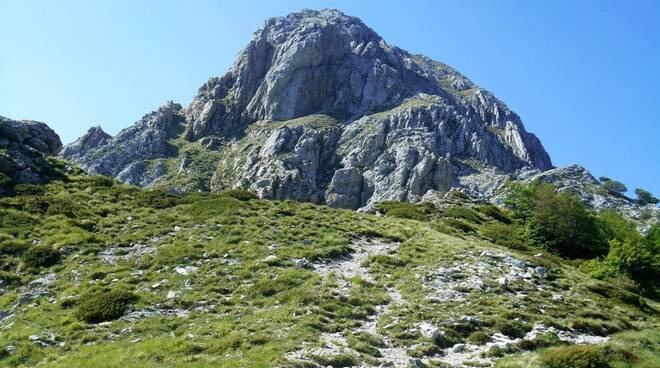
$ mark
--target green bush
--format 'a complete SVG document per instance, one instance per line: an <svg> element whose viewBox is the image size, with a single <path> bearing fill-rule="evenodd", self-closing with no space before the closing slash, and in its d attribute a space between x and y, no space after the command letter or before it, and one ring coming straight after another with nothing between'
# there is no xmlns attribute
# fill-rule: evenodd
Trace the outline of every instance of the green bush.
<svg viewBox="0 0 660 368"><path fill-rule="evenodd" d="M647 233L645 240L650 248L652 249L652 252L656 253L660 252L660 225L656 224L654 224L649 230Z"/></svg>
<svg viewBox="0 0 660 368"><path fill-rule="evenodd" d="M652 204L656 204L660 202L660 200L654 196L648 191L644 189L640 188L636 188L638 189L635 189L635 195L636 193L638 199L637 200L639 204L643 205Z"/></svg>
<svg viewBox="0 0 660 368"><path fill-rule="evenodd" d="M620 241L616 239L610 241L610 250L605 260L605 262L620 272L628 275L633 279L641 283L656 283L660 278L660 254L656 253L654 255L653 249L649 247L647 243L643 241L636 241L632 240Z"/></svg>
<svg viewBox="0 0 660 368"><path fill-rule="evenodd" d="M523 229L517 224L506 224L498 222L485 223L480 228L481 236L486 239L496 244L519 250L526 249L523 233Z"/></svg>
<svg viewBox="0 0 660 368"><path fill-rule="evenodd" d="M624 218L617 213L611 210L602 210L598 215L598 222L605 238L609 240L614 239L621 241L631 240L636 241L641 241L643 238L637 230L636 224Z"/></svg>
<svg viewBox="0 0 660 368"><path fill-rule="evenodd" d="M426 202L418 204L414 204L405 202L388 201L376 203L375 210L388 216L423 221L427 221L432 213L437 212L437 208L431 203Z"/></svg>
<svg viewBox="0 0 660 368"><path fill-rule="evenodd" d="M355 355L344 353L340 353L338 354L334 354L314 355L313 358L315 361L325 367L340 368L357 366L359 361Z"/></svg>
<svg viewBox="0 0 660 368"><path fill-rule="evenodd" d="M1 236L5 234L0 234L0 254L17 255L21 254L30 246L28 242L24 240L20 239L16 239L11 237L7 237Z"/></svg>
<svg viewBox="0 0 660 368"><path fill-rule="evenodd" d="M549 368L605 368L609 367L608 358L601 347L592 345L573 345L544 351L540 358L543 365Z"/></svg>
<svg viewBox="0 0 660 368"><path fill-rule="evenodd" d="M491 340L489 336L485 333L481 331L475 331L470 334L467 338L468 341L473 344L479 345L483 345L490 341Z"/></svg>
<svg viewBox="0 0 660 368"><path fill-rule="evenodd" d="M47 215L63 215L70 218L75 218L83 216L85 213L82 206L81 206L72 199L68 198L61 197L59 198L54 198L50 199L47 211L46 212Z"/></svg>
<svg viewBox="0 0 660 368"><path fill-rule="evenodd" d="M450 331L442 332L438 331L432 337L433 341L438 347L443 348L448 348L453 346L460 341L460 336L454 331Z"/></svg>
<svg viewBox="0 0 660 368"><path fill-rule="evenodd" d="M250 201L248 200L258 199L258 196L252 192L247 190L239 189L234 189L230 190L227 190L221 193L222 196L225 196L233 198L242 201Z"/></svg>
<svg viewBox="0 0 660 368"><path fill-rule="evenodd" d="M628 191L627 190L626 186L622 183L618 181L614 180L609 180L602 182L601 187L606 191L611 194L617 196L621 196L624 192Z"/></svg>
<svg viewBox="0 0 660 368"><path fill-rule="evenodd" d="M447 218L443 220L445 223L453 228L454 228L466 233L472 233L476 232L476 228L473 226L461 220L453 218Z"/></svg>
<svg viewBox="0 0 660 368"><path fill-rule="evenodd" d="M517 320L503 319L498 319L495 323L495 329L499 330L503 334L512 338L521 338L525 336L527 332L531 331L531 327L527 324Z"/></svg>
<svg viewBox="0 0 660 368"><path fill-rule="evenodd" d="M38 224L39 220L35 217L25 213L13 210L0 210L0 227L4 228L7 233L14 234L28 232Z"/></svg>
<svg viewBox="0 0 660 368"><path fill-rule="evenodd" d="M39 267L47 267L57 263L60 261L60 253L52 247L48 245L43 244L39 244L29 248L25 251L21 257L26 266L38 268Z"/></svg>
<svg viewBox="0 0 660 368"><path fill-rule="evenodd" d="M551 347L556 346L566 345L567 343L563 341L554 333L549 332L547 333L540 334L531 339L524 339L519 341L516 345L519 349L528 351L537 350L543 348Z"/></svg>
<svg viewBox="0 0 660 368"><path fill-rule="evenodd" d="M476 207L478 211L494 219L505 224L511 224L512 222L511 218L508 217L501 209L494 205L490 204L480 205Z"/></svg>
<svg viewBox="0 0 660 368"><path fill-rule="evenodd" d="M14 188L14 193L19 196L36 195L42 195L46 192L46 188L42 185L30 184L17 184Z"/></svg>
<svg viewBox="0 0 660 368"><path fill-rule="evenodd" d="M108 188L113 186L115 182L113 178L101 175L97 175L93 176L84 176L83 182L91 187L100 188Z"/></svg>
<svg viewBox="0 0 660 368"><path fill-rule="evenodd" d="M472 198L470 196L456 189L452 189L449 193L449 197L452 199L456 200L465 201L469 200Z"/></svg>
<svg viewBox="0 0 660 368"><path fill-rule="evenodd" d="M462 206L454 206L456 207L451 207L444 209L444 214L449 217L462 219L478 224L480 224L483 220L479 214L475 211L470 208Z"/></svg>
<svg viewBox="0 0 660 368"><path fill-rule="evenodd" d="M526 223L525 237L531 244L542 247L569 258L593 258L607 254L608 245L596 218L579 199L564 193L557 193L551 184L543 183L534 183L528 186L515 186L513 195L509 202L513 205L519 217L523 218Z"/></svg>
<svg viewBox="0 0 660 368"><path fill-rule="evenodd" d="M0 270L0 280L2 280L5 284L6 285L16 285L20 283L21 279L19 275L15 273L2 270Z"/></svg>
<svg viewBox="0 0 660 368"><path fill-rule="evenodd" d="M130 292L122 290L112 290L99 293L89 294L82 298L76 311L76 315L79 319L89 323L96 323L113 320L119 318L124 315L127 310L137 301L138 297L134 294Z"/></svg>
<svg viewBox="0 0 660 368"><path fill-rule="evenodd" d="M141 190L135 193L133 202L137 205L143 207L150 207L156 209L162 209L169 208L175 206L179 203L179 197L171 193L161 189L153 189L151 190Z"/></svg>
<svg viewBox="0 0 660 368"><path fill-rule="evenodd" d="M12 182L12 179L4 173L2 172L0 172L0 188L4 188L9 187Z"/></svg>
<svg viewBox="0 0 660 368"><path fill-rule="evenodd" d="M229 212L235 212L246 208L247 204L241 201L231 197L214 196L204 199L199 199L191 205L186 212L192 216L203 218Z"/></svg>

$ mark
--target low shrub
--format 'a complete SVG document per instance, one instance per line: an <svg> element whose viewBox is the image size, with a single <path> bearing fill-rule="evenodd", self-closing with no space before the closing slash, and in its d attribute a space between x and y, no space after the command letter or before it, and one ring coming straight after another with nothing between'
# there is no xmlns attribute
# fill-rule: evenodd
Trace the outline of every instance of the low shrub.
<svg viewBox="0 0 660 368"><path fill-rule="evenodd" d="M601 347L592 345L573 345L544 351L539 360L548 368L605 368L609 367L608 358Z"/></svg>
<svg viewBox="0 0 660 368"><path fill-rule="evenodd" d="M60 261L60 253L52 247L48 245L43 244L39 244L29 248L23 253L21 258L23 262L26 266L35 268L42 267L47 267L55 264Z"/></svg>
<svg viewBox="0 0 660 368"><path fill-rule="evenodd" d="M21 279L19 275L15 273L0 270L0 280L7 285L15 285L20 283Z"/></svg>
<svg viewBox="0 0 660 368"><path fill-rule="evenodd" d="M10 186L11 183L13 182L11 178L4 173L2 172L0 172L0 188L5 189Z"/></svg>
<svg viewBox="0 0 660 368"><path fill-rule="evenodd" d="M440 348L436 345L429 343L424 342L415 345L415 346L407 351L407 354L414 358L430 357L441 353Z"/></svg>
<svg viewBox="0 0 660 368"><path fill-rule="evenodd" d="M77 318L89 323L96 323L113 320L121 317L138 299L136 295L130 292L123 290L111 290L98 293L90 294L82 297L75 314Z"/></svg>
<svg viewBox="0 0 660 368"><path fill-rule="evenodd" d="M432 213L437 212L437 208L431 203L426 202L418 204L404 202L390 201L376 203L375 210L388 216L423 221L427 221Z"/></svg>
<svg viewBox="0 0 660 368"><path fill-rule="evenodd" d="M13 234L18 234L28 232L38 224L39 220L35 217L25 213L17 211L11 210L0 210L0 226L4 229L6 233Z"/></svg>
<svg viewBox="0 0 660 368"><path fill-rule="evenodd" d="M483 345L490 341L491 340L489 336L485 333L481 331L475 331L470 334L467 338L468 341L473 344L479 345Z"/></svg>
<svg viewBox="0 0 660 368"><path fill-rule="evenodd" d="M457 200L462 200L466 201L471 199L472 198L468 195L456 189L452 189L449 193L449 197L452 199Z"/></svg>
<svg viewBox="0 0 660 368"><path fill-rule="evenodd" d="M453 218L447 218L443 220L445 223L453 228L454 228L466 233L472 233L476 232L476 228L473 226L461 220Z"/></svg>
<svg viewBox="0 0 660 368"><path fill-rule="evenodd" d="M565 193L558 193L553 185L546 183L534 183L528 186L521 185L513 186L513 195L507 202L516 210L516 216L526 221L525 238L530 244L546 248L551 251L568 258L584 258L589 259L605 255L608 250L607 240L593 212L586 208L585 204L576 197Z"/></svg>
<svg viewBox="0 0 660 368"><path fill-rule="evenodd" d="M14 256L18 255L22 253L29 248L30 244L26 241L21 239L17 239L9 237L6 238L0 235L0 254L14 255Z"/></svg>
<svg viewBox="0 0 660 368"><path fill-rule="evenodd" d="M482 225L480 228L480 232L482 237L496 244L508 247L514 249L522 250L527 249L523 235L523 230L518 224L506 224L499 222L491 222Z"/></svg>
<svg viewBox="0 0 660 368"><path fill-rule="evenodd" d="M242 189L234 189L230 190L227 190L221 193L222 196L230 197L241 201L247 201L257 199L259 198L256 194L250 191Z"/></svg>
<svg viewBox="0 0 660 368"><path fill-rule="evenodd" d="M30 184L18 184L14 186L14 193L19 196L38 195L42 195L46 192L46 188L42 185Z"/></svg>
<svg viewBox="0 0 660 368"><path fill-rule="evenodd" d="M532 328L528 325L520 321L512 320L498 319L495 323L495 329L499 330L503 334L512 338L521 338L525 336Z"/></svg>
<svg viewBox="0 0 660 368"><path fill-rule="evenodd" d="M48 208L46 212L47 215L63 215L67 217L72 218L82 217L84 211L82 207L73 200L69 198L51 198L49 202Z"/></svg>
<svg viewBox="0 0 660 368"><path fill-rule="evenodd" d="M609 179L611 180L602 181L601 187L610 194L613 195L618 196L622 196L624 192L628 191L627 190L626 186L622 183L618 181Z"/></svg>
<svg viewBox="0 0 660 368"><path fill-rule="evenodd" d="M516 345L519 349L529 351L537 350L543 348L565 345L567 343L561 340L556 334L548 332L548 333L539 334L532 339L524 339L519 341Z"/></svg>
<svg viewBox="0 0 660 368"><path fill-rule="evenodd" d="M480 205L476 207L477 211L478 211L496 220L505 224L512 224L512 219L505 214L500 208L494 205L490 204L486 204L484 205Z"/></svg>
<svg viewBox="0 0 660 368"><path fill-rule="evenodd" d="M447 348L451 347L460 342L460 336L454 331L436 331L432 337L433 342L440 348Z"/></svg>
<svg viewBox="0 0 660 368"><path fill-rule="evenodd" d="M165 190L161 189L154 189L150 190L141 190L135 193L134 199L133 201L136 205L144 207L150 207L156 209L162 209L169 208L175 206L179 203L179 197Z"/></svg>
<svg viewBox="0 0 660 368"><path fill-rule="evenodd" d="M316 362L325 367L340 368L357 366L359 361L357 356L351 354L343 353L337 354L331 354L315 355L312 357Z"/></svg>
<svg viewBox="0 0 660 368"><path fill-rule="evenodd" d="M113 186L115 182L113 178L105 176L100 175L97 175L93 176L85 176L83 181L88 185L91 187L102 188L108 188Z"/></svg>
<svg viewBox="0 0 660 368"><path fill-rule="evenodd" d="M480 224L483 220L479 214L475 211L468 207L460 206L451 207L444 209L444 214L449 217L463 219L475 223Z"/></svg>
<svg viewBox="0 0 660 368"><path fill-rule="evenodd" d="M349 346L356 351L365 354L375 357L382 357L382 355L378 347L383 345L381 340L379 345L377 341L374 345L371 340L372 339L366 338L366 340L363 336L359 335L357 336L350 336L348 339Z"/></svg>
<svg viewBox="0 0 660 368"><path fill-rule="evenodd" d="M599 281L598 282L594 282L587 285L587 289L590 291L610 299L617 300L623 303L632 305L638 307L644 307L646 304L642 298L638 295L628 290L610 285L611 284Z"/></svg>

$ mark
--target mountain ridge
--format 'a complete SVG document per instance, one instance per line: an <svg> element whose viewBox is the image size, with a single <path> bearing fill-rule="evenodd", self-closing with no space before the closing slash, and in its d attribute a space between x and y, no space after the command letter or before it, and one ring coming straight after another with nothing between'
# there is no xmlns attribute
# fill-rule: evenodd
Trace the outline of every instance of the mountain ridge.
<svg viewBox="0 0 660 368"><path fill-rule="evenodd" d="M113 176L130 183L145 186L164 186L176 191L204 190L217 191L232 188L251 189L264 198L293 199L353 208L370 206L377 200L389 199L418 201L430 192L442 192L459 185L459 173L470 170L452 157L472 158L508 173L525 168L544 170L552 167L550 159L537 137L526 131L519 117L501 102L446 65L389 45L378 34L355 17L346 16L338 10L308 10L270 19L256 31L225 76L209 78L188 107L177 112L184 132L166 137L188 146L195 143L224 157L234 144L249 146L236 157L218 160L214 172L187 186L172 184L181 180L171 168L183 166L186 156L150 145L143 154L122 157L122 140L109 139L104 147L91 148L92 153L74 156L66 148L62 156L78 163L89 172ZM306 118L309 126L295 128L295 132L285 123L274 129L267 122L284 122ZM383 149L368 144L358 151L337 150L365 140L374 142ZM360 184L361 190L348 193L338 189L344 183ZM328 122L334 118L333 129L318 129L318 119ZM318 153L314 144L323 144ZM154 143L140 141L140 146ZM414 147L403 141L416 142ZM267 148L262 144L277 144Z"/></svg>

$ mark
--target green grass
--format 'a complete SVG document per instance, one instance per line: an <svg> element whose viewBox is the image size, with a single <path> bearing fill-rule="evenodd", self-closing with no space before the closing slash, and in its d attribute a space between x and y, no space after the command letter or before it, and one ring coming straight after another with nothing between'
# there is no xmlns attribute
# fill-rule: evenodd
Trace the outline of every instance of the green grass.
<svg viewBox="0 0 660 368"><path fill-rule="evenodd" d="M582 273L574 264L555 256L533 257L540 249L519 249L493 243L483 235L487 226L496 223L506 229L507 213L483 207L442 211L429 204L416 205L389 203L379 206L386 216L336 209L307 203L260 200L246 192L199 193L177 196L158 190L142 190L103 178L72 175L67 181L55 181L43 186L21 188L20 195L0 197L0 277L3 281L0 310L14 315L0 324L0 348L15 347L12 353L0 353L0 367L30 366L69 367L244 367L295 366L285 355L306 346L319 346L322 333L344 333L350 350L336 357L316 356L314 362L338 367L378 359L385 339L409 351L411 356L426 357L459 342L483 343L497 331L519 337L536 323L567 329L578 324L607 333L622 330L609 344L615 357L624 356L623 346L632 345L638 362L650 362L657 358L657 336L651 331L658 326L656 302L638 295L628 284L602 283ZM548 282L543 290L522 285L489 285L484 291L467 292L461 302L433 303L419 281L439 268L473 261L471 256L487 249L506 252L548 268ZM351 241L365 237L400 243L396 251L369 257L362 265L368 268L373 279L347 278L345 293L339 292L338 282L295 264L301 257L313 262L351 255ZM377 334L353 332L391 300L385 288L395 288L408 303L392 305L376 323ZM549 336L525 344L531 353L505 358L510 362L540 362L541 353L556 346ZM38 262L32 268L24 267L30 253L39 253L44 245L59 253L58 262ZM53 284L43 286L44 293L22 302L28 283L53 273ZM442 328L445 340L423 337L417 327L422 320ZM159 315L127 320L126 316L153 311L186 311L186 316ZM31 334L56 337L44 347L29 340ZM549 302L553 292L568 295L566 302ZM453 220L470 227L468 233L450 225ZM528 296L522 303L512 290L524 291ZM460 320L464 315L476 317L479 323ZM154 249L135 255L142 244ZM194 267L188 275L179 271L185 267ZM103 260L110 254L114 262Z"/></svg>
<svg viewBox="0 0 660 368"><path fill-rule="evenodd" d="M602 345L579 345L555 347L543 349L533 352L510 356L499 360L496 365L497 368L622 368L646 368L657 367L660 362L660 330L656 328L638 331L631 331L613 335L610 341Z"/></svg>

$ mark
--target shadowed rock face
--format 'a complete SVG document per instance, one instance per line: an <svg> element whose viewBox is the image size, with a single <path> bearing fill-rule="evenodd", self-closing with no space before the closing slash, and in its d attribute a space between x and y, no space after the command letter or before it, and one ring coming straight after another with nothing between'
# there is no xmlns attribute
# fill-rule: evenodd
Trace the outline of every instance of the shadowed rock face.
<svg viewBox="0 0 660 368"><path fill-rule="evenodd" d="M141 178L148 161L155 158L172 156L176 154L176 149L167 141L181 133L181 125L183 118L180 114L182 106L171 101L157 110L145 115L133 125L123 130L116 137L111 137L99 128L91 128L85 135L63 149L62 156L79 164L86 171L92 174L99 174L116 177L121 180L131 184L144 185Z"/></svg>
<svg viewBox="0 0 660 368"><path fill-rule="evenodd" d="M0 116L0 175L0 194L2 190L2 186L9 183L3 183L8 178L13 184L28 183L42 183L54 175L53 165L44 158L55 155L60 151L62 146L59 136L44 123L28 120L17 121Z"/></svg>
<svg viewBox="0 0 660 368"><path fill-rule="evenodd" d="M63 157L76 161L87 171L113 176L130 183L141 185L161 185L179 190L220 190L237 187L254 190L262 197L310 201L339 207L360 208L382 200L417 201L430 194L462 186L462 177L488 170L512 176L521 171L552 169L550 158L537 138L525 130L518 116L492 95L446 65L389 45L376 33L358 19L335 10L305 11L270 19L256 32L225 76L208 79L186 110L170 103L109 140L102 132L92 131L63 151ZM182 168L202 183L194 186L180 185ZM212 174L194 172L197 163L201 166L209 161L218 168ZM191 155L190 147L202 147L208 154Z"/></svg>
<svg viewBox="0 0 660 368"><path fill-rule="evenodd" d="M89 129L87 133L62 149L60 154L65 157L72 158L77 158L84 157L89 151L106 144L112 137L101 129L100 125Z"/></svg>

